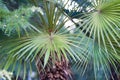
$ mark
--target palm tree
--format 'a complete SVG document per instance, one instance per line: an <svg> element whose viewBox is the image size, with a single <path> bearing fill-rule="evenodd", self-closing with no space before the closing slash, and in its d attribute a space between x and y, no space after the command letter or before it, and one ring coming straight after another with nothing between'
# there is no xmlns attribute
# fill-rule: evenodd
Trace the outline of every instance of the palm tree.
<svg viewBox="0 0 120 80"><path fill-rule="evenodd" d="M120 1L118 0L90 0L88 5L87 6L81 5L76 8L75 8L71 11L77 11L77 9L81 10L78 15L74 15L78 17L78 22L74 22L73 18L75 18L73 15L71 18L72 13L66 13L65 8L69 0L65 3L61 0L60 1L56 0L42 0L44 1L31 0L31 5L27 5L26 7L19 7L19 9L15 9L9 10L9 8L4 7L4 9L0 9L0 28L4 33L7 37L3 38L1 42L0 43L0 57L1 61L5 61L5 63L0 64L0 68L9 70L8 69L13 71L17 65L17 79L20 72L20 71L23 67L24 72L24 76L23 79L25 80L26 69L29 67L30 69L32 68L31 64L35 64L41 80L67 80L71 79L72 73L70 68L71 64L73 64L75 68L76 67L81 70L80 74L84 74L87 68L89 68L88 64L90 64L94 69L95 80L97 79L97 75L101 69L103 71L106 78L106 80L108 80L108 75L113 76L111 71L110 69L112 65L112 67L116 73L120 73L118 71L117 64L119 64L120 60L120 22L119 24L120 18ZM72 21L74 25L65 26L65 25L68 21ZM77 28L70 28L75 25L76 27ZM72 29L73 33L69 33ZM86 0L83 2L85 3L87 1ZM2 1L1 4L3 3Z"/></svg>

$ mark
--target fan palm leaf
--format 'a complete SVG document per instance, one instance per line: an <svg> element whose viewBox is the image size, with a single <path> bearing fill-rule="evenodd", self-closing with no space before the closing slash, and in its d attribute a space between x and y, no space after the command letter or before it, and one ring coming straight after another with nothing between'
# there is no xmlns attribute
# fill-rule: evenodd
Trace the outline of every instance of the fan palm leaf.
<svg viewBox="0 0 120 80"><path fill-rule="evenodd" d="M27 65L27 61L28 63L33 64L31 63L36 62L37 65L37 61L40 57L42 64L42 69L43 69L47 66L49 66L54 65L56 61L60 61L63 60L63 56L68 62L69 59L73 59L74 61L79 60L84 58L82 47L79 47L78 43L78 36L77 38L78 33L72 34L70 34L68 28L67 28L64 26L67 21L69 20L68 16L65 16L62 11L58 8L57 8L55 4L51 2L44 2L43 0L43 10L44 14L43 14L40 12L35 13L37 14L40 20L39 32L38 30L35 30L33 31L36 33L32 33L27 36L19 36L18 40L17 38L16 40L14 37L8 40L4 41L1 42L1 55L9 55L7 59L6 59L7 61L5 65L3 66L5 69L9 69L12 65L13 63L16 64L18 64L15 62L19 62L20 65L18 68L18 75L22 67L20 67L20 66L25 64L26 67ZM20 30L16 30L17 33L21 33ZM18 27L21 29L21 28L25 28L23 25L22 27ZM17 21L17 25L19 22L20 21ZM10 28L11 28L11 26L7 27ZM25 62L26 62L26 63L22 63ZM26 68L25 71L26 73ZM37 31L37 33L35 32ZM9 43L9 47L8 45ZM77 50L79 51L76 51ZM82 54L79 54L80 53Z"/></svg>
<svg viewBox="0 0 120 80"><path fill-rule="evenodd" d="M89 35L87 41L88 43L92 43L92 44L89 48L87 43L86 45L89 51L87 55L88 55L89 59L91 60L92 57L93 63L95 76L96 78L97 73L100 69L101 66L103 70L107 80L108 78L107 73L108 71L111 75L110 68L111 63L113 65L115 70L117 71L116 67L116 63L120 62L119 58L120 58L119 50L120 48L120 44L119 39L120 41L120 35L118 29L120 29L119 21L120 19L120 13L119 15L120 9L120 1L118 0L114 0L106 1L108 0L99 1L96 0L94 3L94 1L92 2L94 6L93 11L91 12L86 13L83 17L83 22L81 26L79 27L83 27L81 31L86 34L89 33ZM86 37L86 35L84 35L80 42L80 44L83 43ZM86 66L87 68L87 64L85 64ZM85 31L87 32L84 32Z"/></svg>

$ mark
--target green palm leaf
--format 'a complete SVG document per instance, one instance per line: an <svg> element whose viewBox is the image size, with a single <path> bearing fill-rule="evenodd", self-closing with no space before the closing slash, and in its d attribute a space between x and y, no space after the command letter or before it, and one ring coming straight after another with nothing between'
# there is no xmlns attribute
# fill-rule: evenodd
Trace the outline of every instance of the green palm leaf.
<svg viewBox="0 0 120 80"><path fill-rule="evenodd" d="M29 36L19 36L19 39L15 39L14 37L11 39L7 38L10 40L1 42L1 50L0 54L7 55L9 55L7 64L5 64L6 69L10 68L10 67L13 63L16 64L16 61L20 61L20 63L21 65L23 60L31 64L31 63L40 59L43 66L44 66L43 69L47 66L54 64L54 62L59 61L60 61L64 58L67 60L72 59L75 61L79 60L83 58L84 58L83 52L84 53L82 49L84 47L79 47L78 43L78 36L77 38L78 33L73 34L69 34L69 32L68 28L65 28L65 23L69 20L68 16L65 16L62 11L58 8L57 8L55 4L51 2L44 2L43 5L43 10L44 14L37 12L37 14L40 19L40 28L38 28L40 32L34 33L29 34ZM15 32L20 32L19 28L20 29L25 28L27 31L28 27L27 28L23 26L18 26L18 30ZM21 68L22 67L18 67L18 75ZM17 21L16 23L17 25L19 21ZM9 28L12 30L9 26L6 30ZM9 45L9 46L6 45L10 44ZM24 63L24 64L28 65L25 63ZM11 61L9 60L12 59ZM17 29L16 27L15 29ZM21 20L20 21L21 23ZM77 50L79 51L76 51ZM3 52L5 53L2 53ZM37 62L36 63L37 65Z"/></svg>
<svg viewBox="0 0 120 80"><path fill-rule="evenodd" d="M83 16L83 24L79 27L83 27L83 29L81 31L86 34L89 33L88 39L88 43L92 43L92 46L86 48L88 48L89 54L87 54L89 58L92 57L95 74L95 76L97 75L97 71L99 71L99 68L102 67L102 71L103 70L106 77L108 80L107 73L108 70L111 75L110 68L110 64L112 64L113 65L115 70L117 70L116 67L115 63L118 62L116 63L120 62L119 60L120 56L118 48L119 50L120 48L120 44L119 39L120 41L120 35L118 29L120 29L120 23L119 25L120 17L120 13L119 15L120 9L120 1L118 0L113 0L107 1L101 1L95 2L94 9L94 11L87 13ZM81 39L80 44L85 40L86 36L86 35ZM88 44L85 45L88 46ZM112 48L112 53L111 51ZM87 32L84 32L85 31ZM114 55L116 56L113 56Z"/></svg>

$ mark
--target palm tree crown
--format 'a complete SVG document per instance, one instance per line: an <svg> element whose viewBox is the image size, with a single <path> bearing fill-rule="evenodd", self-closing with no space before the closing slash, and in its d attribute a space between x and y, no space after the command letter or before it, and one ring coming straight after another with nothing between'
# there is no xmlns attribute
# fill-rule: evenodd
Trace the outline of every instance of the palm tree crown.
<svg viewBox="0 0 120 80"><path fill-rule="evenodd" d="M78 2L77 7L78 8L74 8L70 11L71 10L67 11L66 9L67 1L63 6L63 1L61 0L61 4L59 0L43 0L39 1L35 0L31 0L27 2L31 4L30 5L24 6L24 5L14 10L9 10L11 9L5 7L2 9L0 9L0 28L4 34L5 38L2 38L4 39L0 41L0 57L1 61L5 59L5 63L0 64L1 68L14 70L15 66L19 63L17 73L17 78L19 74L22 67L24 67L24 80L25 78L26 70L29 66L31 69L33 63L35 63L39 73L40 75L42 70L43 71L48 70L49 67L51 69L55 67L59 68L65 64L68 69L68 63L72 63L77 68L82 70L81 73L84 74L87 68L89 68L88 64L92 64L91 65L94 69L95 79L97 79L97 73L102 69L105 75L106 79L108 79L108 73L111 77L112 76L111 67L113 67L116 73L119 73L117 68L117 64L119 64L120 60L120 5L120 1L118 0L83 0L82 4ZM63 73L70 76L71 72L66 69L65 68ZM70 21L74 24L66 26L67 21ZM74 12L77 12L77 15L73 15ZM74 21L74 18L77 18L77 22ZM73 33L69 32L73 30ZM0 0L2 5L2 0ZM86 6L82 5L85 4ZM71 27L76 26L73 28ZM60 78L63 80L65 79Z"/></svg>

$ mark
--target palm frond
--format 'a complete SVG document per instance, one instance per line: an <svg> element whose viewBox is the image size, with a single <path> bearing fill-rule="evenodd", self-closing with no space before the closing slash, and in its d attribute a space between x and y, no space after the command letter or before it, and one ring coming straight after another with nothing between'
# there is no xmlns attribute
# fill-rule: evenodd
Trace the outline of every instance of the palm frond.
<svg viewBox="0 0 120 80"><path fill-rule="evenodd" d="M88 42L89 43L93 42L92 43L91 47L87 47L89 52L88 57L92 57L93 62L94 66L95 76L97 75L97 71L99 71L99 68L102 67L105 75L107 80L107 78L108 78L106 73L109 72L111 75L110 68L110 64L114 65L114 69L116 70L116 66L115 64L117 59L117 62L120 62L119 60L120 56L119 54L120 44L119 39L120 41L120 35L118 30L120 27L119 23L120 19L120 13L119 15L120 9L120 1L118 0L113 0L109 1L105 0L107 1L98 1L94 7L95 7L94 11L87 13L84 15L83 22L81 26L84 29L80 30L85 34L89 33L88 40L87 38ZM80 45L85 40L86 36L87 35L84 35L80 42ZM111 53L111 49L113 50ZM85 45L88 46L88 44ZM92 42L91 40L92 38ZM87 32L84 32L85 31ZM114 55L116 56L113 56Z"/></svg>
<svg viewBox="0 0 120 80"><path fill-rule="evenodd" d="M79 44L78 40L77 33L73 34L69 34L69 32L68 28L65 27L65 23L69 20L68 16L64 15L62 11L58 8L57 8L55 4L51 2L44 2L43 5L43 10L44 14L43 14L40 12L36 12L36 13L40 19L40 29L38 28L40 32L41 33L31 33L31 35L29 36L20 36L20 38L18 39L13 38L6 41L1 42L1 49L0 54L3 55L9 55L9 58L6 60L9 62L5 62L9 64L6 64L5 67L6 69L10 68L11 65L16 61L21 61L18 63L22 64L22 60L32 63L32 62L37 61L36 58L40 59L42 63L41 65L43 65L43 69L47 66L54 64L54 62L59 61L60 61L64 58L63 57L68 61L69 59L73 59L75 61L79 60L83 58L84 58L84 53L82 48L84 47L79 47L78 42ZM21 68L22 67L18 67L18 75ZM23 26L19 27L20 26L17 26L21 29L22 28L26 28ZM6 45L10 44L9 45L9 46ZM19 15L18 16L19 18ZM21 23L21 20L20 21ZM7 28L6 29L7 31Z"/></svg>

